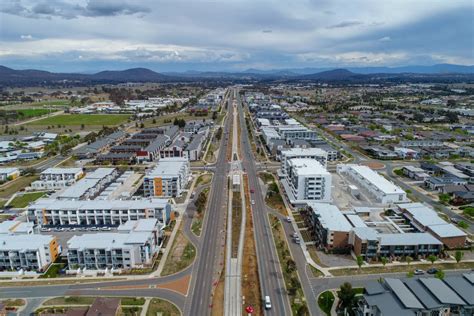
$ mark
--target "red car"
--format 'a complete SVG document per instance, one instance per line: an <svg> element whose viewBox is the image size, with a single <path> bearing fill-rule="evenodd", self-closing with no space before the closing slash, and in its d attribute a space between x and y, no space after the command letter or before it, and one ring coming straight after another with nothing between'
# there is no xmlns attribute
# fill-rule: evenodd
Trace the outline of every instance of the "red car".
<svg viewBox="0 0 474 316"><path fill-rule="evenodd" d="M252 187L250 190L250 193L254 193L254 189Z"/></svg>

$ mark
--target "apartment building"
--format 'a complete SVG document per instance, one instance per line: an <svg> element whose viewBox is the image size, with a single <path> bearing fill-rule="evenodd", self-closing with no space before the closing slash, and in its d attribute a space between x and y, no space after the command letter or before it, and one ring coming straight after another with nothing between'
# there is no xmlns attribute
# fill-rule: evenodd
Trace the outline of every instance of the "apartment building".
<svg viewBox="0 0 474 316"><path fill-rule="evenodd" d="M349 246L348 243L349 233L353 227L337 206L325 203L321 203L309 202L307 205L307 211L309 214L309 219L311 223L312 233L318 246L326 248L328 250L348 250Z"/></svg>
<svg viewBox="0 0 474 316"><path fill-rule="evenodd" d="M331 200L331 175L317 160L305 158L295 158L293 159L287 159L285 169L286 173L285 178L281 180L291 204L300 204L306 201L317 201L326 202Z"/></svg>
<svg viewBox="0 0 474 316"><path fill-rule="evenodd" d="M153 258L160 248L161 242L160 231L163 226L157 219L141 219L126 222L118 227L117 232L80 235L73 236L68 242L68 247L67 256L70 269L84 268L91 270L120 269L125 269L138 268L148 266L153 263Z"/></svg>
<svg viewBox="0 0 474 316"><path fill-rule="evenodd" d="M60 192L57 198L63 200L80 200L91 199L98 195L99 193L104 187L118 176L118 171L114 168L99 168L91 172L87 173L85 177L78 181L73 185L66 188L64 191Z"/></svg>
<svg viewBox="0 0 474 316"><path fill-rule="evenodd" d="M311 130L306 127L302 125L283 125L278 127L277 128L277 129L282 138L286 140L299 139L307 140L308 141L315 140L319 139L318 133L315 131Z"/></svg>
<svg viewBox="0 0 474 316"><path fill-rule="evenodd" d="M36 235L22 234L16 235L4 234L0 234L0 271L5 270L20 270L18 269L44 271L51 263L55 261L59 254L59 248L56 237L47 235Z"/></svg>
<svg viewBox="0 0 474 316"><path fill-rule="evenodd" d="M324 168L327 164L328 156L327 152L319 148L291 148L289 149L284 149L280 151L278 157L281 162L281 174L284 175L286 174L286 167L288 159L303 158L314 159L318 161Z"/></svg>
<svg viewBox="0 0 474 316"><path fill-rule="evenodd" d="M397 212L399 213L411 223L417 230L427 232L431 234L444 244L447 248L453 248L464 247L467 240L467 234L453 224L447 222L440 217L434 209L421 203L403 203L397 205Z"/></svg>
<svg viewBox="0 0 474 316"><path fill-rule="evenodd" d="M49 168L41 172L39 180L37 180L31 183L31 188L37 190L57 190L62 189L75 183L81 178L83 177L84 173L81 168Z"/></svg>
<svg viewBox="0 0 474 316"><path fill-rule="evenodd" d="M347 178L351 181L362 187L365 191L367 193L379 203L386 204L398 203L407 201L406 192L367 166L351 164L341 164L337 166L337 173Z"/></svg>
<svg viewBox="0 0 474 316"><path fill-rule="evenodd" d="M28 220L40 225L53 226L117 226L131 220L137 220L145 218L155 218L165 225L169 222L171 214L171 207L167 199L159 199L147 198L149 199L127 200L68 200L46 199L39 199L28 207Z"/></svg>
<svg viewBox="0 0 474 316"><path fill-rule="evenodd" d="M373 227L354 227L349 234L349 242L355 255L361 256L368 261L375 258L386 257L403 257L407 256L416 257L420 256L425 257L432 254L437 255L441 253L443 246L441 242L430 234L425 232L405 233L380 233Z"/></svg>
<svg viewBox="0 0 474 316"><path fill-rule="evenodd" d="M187 158L174 157L172 158L164 158L158 161L156 167L151 170L145 175L143 187L145 196L164 197L175 197L180 195L187 185L190 175L190 164Z"/></svg>
<svg viewBox="0 0 474 316"><path fill-rule="evenodd" d="M13 180L20 176L20 170L17 168L0 168L0 182L3 182L9 180Z"/></svg>
<svg viewBox="0 0 474 316"><path fill-rule="evenodd" d="M7 220L0 223L0 235L26 235L33 234L34 232L33 227L34 229L34 224L30 222L23 222L15 220Z"/></svg>

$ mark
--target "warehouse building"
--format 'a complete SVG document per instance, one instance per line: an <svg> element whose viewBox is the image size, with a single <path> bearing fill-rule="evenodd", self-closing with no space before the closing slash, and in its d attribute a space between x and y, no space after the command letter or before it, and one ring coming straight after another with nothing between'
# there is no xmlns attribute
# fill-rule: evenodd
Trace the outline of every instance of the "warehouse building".
<svg viewBox="0 0 474 316"><path fill-rule="evenodd" d="M167 199L150 199L128 200L68 200L46 199L39 199L28 207L28 220L40 225L47 226L117 226L131 220L137 220L145 218L153 218L157 219L164 224L168 224L171 216L171 207Z"/></svg>
<svg viewBox="0 0 474 316"><path fill-rule="evenodd" d="M28 270L45 271L50 264L55 261L59 253L59 249L56 237L47 235L30 235L26 234L14 235L0 234L0 271L7 270L20 270L18 269Z"/></svg>
<svg viewBox="0 0 474 316"><path fill-rule="evenodd" d="M316 159L296 158L294 159L287 159L285 168L286 172L285 178L282 181L283 186L289 199L291 204L302 204L308 201L315 201L326 202L331 200L331 175Z"/></svg>
<svg viewBox="0 0 474 316"><path fill-rule="evenodd" d="M337 173L343 175L364 188L366 192L378 202L384 204L398 203L407 201L406 192L367 166L350 164L341 164L337 166Z"/></svg>
<svg viewBox="0 0 474 316"><path fill-rule="evenodd" d="M161 244L161 228L164 226L156 219L141 219L126 222L118 227L117 232L109 233L86 234L72 237L68 242L68 247L67 256L70 269L75 269L79 268L93 270L141 268L152 265L155 254L159 251Z"/></svg>
<svg viewBox="0 0 474 316"><path fill-rule="evenodd" d="M145 196L164 197L175 197L180 195L187 185L190 175L190 162L185 158L173 157L175 158L164 158L158 161L156 167L151 170L145 175L143 187Z"/></svg>

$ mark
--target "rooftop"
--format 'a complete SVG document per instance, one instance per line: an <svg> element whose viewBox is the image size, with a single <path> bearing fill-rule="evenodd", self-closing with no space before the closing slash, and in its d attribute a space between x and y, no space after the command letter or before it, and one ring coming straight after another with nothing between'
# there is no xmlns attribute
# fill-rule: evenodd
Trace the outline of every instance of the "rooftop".
<svg viewBox="0 0 474 316"><path fill-rule="evenodd" d="M361 177L365 179L370 183L381 191L386 194L399 193L406 193L402 189L391 182L370 168L366 166L360 165L348 165L350 169L356 173Z"/></svg>
<svg viewBox="0 0 474 316"><path fill-rule="evenodd" d="M128 200L67 200L45 199L39 199L28 208L33 209L51 209L74 210L78 209L83 210L93 210L114 209L118 210L123 209L123 210L134 209L145 209L164 208L168 203L168 199L150 199Z"/></svg>
<svg viewBox="0 0 474 316"><path fill-rule="evenodd" d="M156 167L149 171L146 175L150 177L157 176L174 175L172 176L178 175L182 168L186 166L189 162L186 158L178 157L174 157L172 158L166 158L160 159L157 163Z"/></svg>
<svg viewBox="0 0 474 316"><path fill-rule="evenodd" d="M308 206L312 209L313 213L318 217L320 222L322 226L329 230L334 231L350 232L352 226L337 206L330 204L324 203L320 203L308 202Z"/></svg>
<svg viewBox="0 0 474 316"><path fill-rule="evenodd" d="M306 158L294 158L287 161L289 166L293 168L293 171L300 175L328 175L330 174L323 166L320 162L314 159Z"/></svg>
<svg viewBox="0 0 474 316"><path fill-rule="evenodd" d="M50 235L10 235L4 234L6 235L0 235L0 250L19 250L17 251L35 250L41 248L50 243L55 237Z"/></svg>

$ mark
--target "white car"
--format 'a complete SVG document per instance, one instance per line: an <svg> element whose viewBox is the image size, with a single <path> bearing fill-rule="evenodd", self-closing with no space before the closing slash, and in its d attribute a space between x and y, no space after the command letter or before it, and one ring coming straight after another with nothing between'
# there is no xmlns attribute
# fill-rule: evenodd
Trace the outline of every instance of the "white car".
<svg viewBox="0 0 474 316"><path fill-rule="evenodd" d="M272 305L271 304L270 298L269 296L265 296L264 303L265 301L265 309L271 309Z"/></svg>
<svg viewBox="0 0 474 316"><path fill-rule="evenodd" d="M286 217L286 221L289 223L291 223L291 219L288 215L288 217Z"/></svg>
<svg viewBox="0 0 474 316"><path fill-rule="evenodd" d="M254 205L255 203L255 201L253 200L251 200L251 204Z"/></svg>

